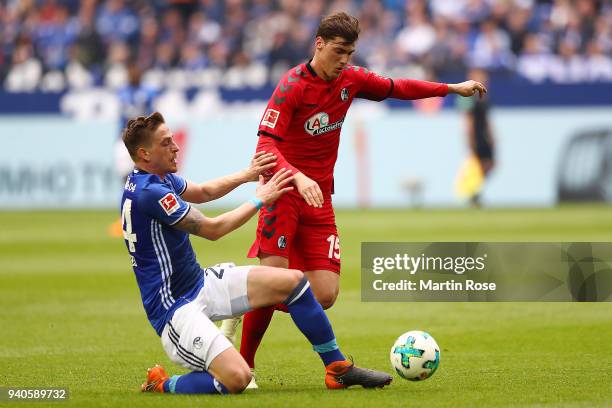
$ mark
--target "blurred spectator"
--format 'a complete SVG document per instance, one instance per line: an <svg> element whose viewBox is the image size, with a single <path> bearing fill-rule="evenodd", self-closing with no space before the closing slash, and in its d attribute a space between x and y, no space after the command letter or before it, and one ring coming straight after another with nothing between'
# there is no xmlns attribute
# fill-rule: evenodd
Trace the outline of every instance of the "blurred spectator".
<svg viewBox="0 0 612 408"><path fill-rule="evenodd" d="M120 42L115 42L111 44L108 55L106 73L104 81L106 86L112 89L117 89L125 85L128 79L127 66L126 68L127 63L130 58L130 50L126 43Z"/></svg>
<svg viewBox="0 0 612 408"><path fill-rule="evenodd" d="M514 57L510 49L510 39L507 33L498 27L496 22L492 20L486 20L481 25L480 31L476 38L472 52L471 60L473 65L491 70L506 70L511 68L514 63Z"/></svg>
<svg viewBox="0 0 612 408"><path fill-rule="evenodd" d="M214 43L219 40L221 32L221 26L216 21L209 19L205 13L201 12L197 12L190 17L189 24L189 29L188 40L192 42L207 46Z"/></svg>
<svg viewBox="0 0 612 408"><path fill-rule="evenodd" d="M30 92L35 90L42 74L42 68L41 64L33 55L31 44L27 42L23 42L16 47L13 53L12 64L4 85L6 90L13 92Z"/></svg>
<svg viewBox="0 0 612 408"><path fill-rule="evenodd" d="M549 67L553 57L551 53L543 46L539 35L535 34L531 34L526 37L525 44L516 64L517 72L522 76L533 82L537 83L545 81L548 77Z"/></svg>
<svg viewBox="0 0 612 408"><path fill-rule="evenodd" d="M43 19L42 11L39 17L39 21L34 35L38 55L41 56L44 66L48 69L63 69L67 63L68 49L77 38L79 31L78 20L74 17L70 17L68 9L64 6L55 6L53 1L48 1L44 4L48 6L46 10L47 16Z"/></svg>
<svg viewBox="0 0 612 408"><path fill-rule="evenodd" d="M587 75L589 81L603 81L612 82L612 59L606 57L603 53L600 46L600 42L593 40L587 45Z"/></svg>
<svg viewBox="0 0 612 408"><path fill-rule="evenodd" d="M193 43L189 43L182 47L181 51L180 68L190 71L194 71L202 69L207 66L207 62L199 46Z"/></svg>
<svg viewBox="0 0 612 408"><path fill-rule="evenodd" d="M578 45L574 41L567 39L562 40L559 46L559 54L553 57L550 64L550 77L554 82L563 83L578 83L586 80L588 75L586 58L585 58L577 52Z"/></svg>
<svg viewBox="0 0 612 408"><path fill-rule="evenodd" d="M138 31L139 25L138 17L128 8L123 0L105 0L97 11L96 29L107 45L117 41L128 42L134 39Z"/></svg>
<svg viewBox="0 0 612 408"><path fill-rule="evenodd" d="M403 29L398 33L397 40L398 48L407 55L408 59L412 61L421 57L427 53L432 47L436 41L436 34L432 25L428 23L427 18L423 10L415 10L409 15L407 23Z"/></svg>
<svg viewBox="0 0 612 408"><path fill-rule="evenodd" d="M155 65L156 57L156 50L158 42L159 27L154 17L150 16L145 16L141 21L139 39L137 48L135 52L135 55L138 66L142 69L146 69Z"/></svg>
<svg viewBox="0 0 612 408"><path fill-rule="evenodd" d="M612 62L612 3L602 0L355 0L312 0L305 2L294 0L80 0L23 0L0 2L0 80L7 89L57 89L63 87L83 87L104 84L117 88L126 82L126 60L134 58L147 77L160 86L167 86L171 81L169 73L183 81L194 81L193 86L215 86L224 82L218 79L229 73L232 78L249 70L252 80L237 80L232 83L260 83L263 68L267 83L275 83L279 73L300 62L312 46L317 25L322 16L339 9L360 17L362 31L353 61L383 73L413 73L433 71L437 75L462 75L472 66L511 72L532 81L578 82L610 82L609 67Z"/></svg>

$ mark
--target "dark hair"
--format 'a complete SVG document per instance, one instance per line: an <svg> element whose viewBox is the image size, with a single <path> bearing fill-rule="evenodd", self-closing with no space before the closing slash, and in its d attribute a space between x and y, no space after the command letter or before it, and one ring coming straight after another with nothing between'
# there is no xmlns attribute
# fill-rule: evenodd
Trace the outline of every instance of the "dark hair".
<svg viewBox="0 0 612 408"><path fill-rule="evenodd" d="M354 17L343 12L340 12L326 16L320 23L316 35L322 37L326 42L336 37L340 37L346 41L346 43L351 44L357 41L360 32L359 21Z"/></svg>
<svg viewBox="0 0 612 408"><path fill-rule="evenodd" d="M166 123L160 112L155 112L148 116L139 116L128 121L126 127L123 131L122 135L122 139L133 160L137 159L137 151L141 146L150 144L150 136L154 133L161 124Z"/></svg>

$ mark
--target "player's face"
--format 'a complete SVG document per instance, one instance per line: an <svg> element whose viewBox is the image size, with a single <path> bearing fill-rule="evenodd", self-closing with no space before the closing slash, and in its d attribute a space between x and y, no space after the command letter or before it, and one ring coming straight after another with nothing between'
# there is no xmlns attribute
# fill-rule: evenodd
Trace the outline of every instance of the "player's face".
<svg viewBox="0 0 612 408"><path fill-rule="evenodd" d="M326 42L323 38L318 37L316 43L317 60L321 63L321 69L323 72L326 80L329 80L337 78L348 63L352 55L355 51L355 43L347 43L342 37L334 37L333 39Z"/></svg>
<svg viewBox="0 0 612 408"><path fill-rule="evenodd" d="M173 173L177 171L177 155L179 151L178 145L174 142L172 133L166 124L161 124L153 134L151 146L148 150L149 154L149 163L151 168L155 174L164 175L169 173Z"/></svg>

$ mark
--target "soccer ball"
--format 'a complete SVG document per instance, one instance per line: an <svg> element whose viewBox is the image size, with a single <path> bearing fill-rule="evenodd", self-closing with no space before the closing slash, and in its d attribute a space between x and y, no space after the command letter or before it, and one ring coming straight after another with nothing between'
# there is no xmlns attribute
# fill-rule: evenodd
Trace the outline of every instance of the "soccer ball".
<svg viewBox="0 0 612 408"><path fill-rule="evenodd" d="M398 375L407 380L416 381L424 380L432 376L438 368L440 360L440 348L432 336L425 332L421 331L410 331L401 335L395 342L390 352L390 357L391 363Z"/></svg>

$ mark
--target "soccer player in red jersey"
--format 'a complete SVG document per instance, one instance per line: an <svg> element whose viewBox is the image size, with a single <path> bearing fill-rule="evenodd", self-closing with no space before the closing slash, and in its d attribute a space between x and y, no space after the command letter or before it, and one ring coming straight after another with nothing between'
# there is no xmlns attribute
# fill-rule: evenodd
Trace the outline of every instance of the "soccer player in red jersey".
<svg viewBox="0 0 612 408"><path fill-rule="evenodd" d="M480 83L471 80L457 84L446 84L407 79L393 79L382 76L363 68L349 64L350 57L354 53L359 32L359 20L342 12L325 17L321 22L316 35L314 56L311 60L291 69L283 76L270 99L259 126L257 151L271 152L277 156L277 165L270 173L284 167L293 171L295 190L282 196L275 204L266 207L260 212L256 238L249 252L249 257L259 257L261 265L304 270L316 298L325 309L334 305L339 290L340 248L331 197L334 187L333 171L337 156L341 129L347 112L354 98L382 101L387 98L410 100L439 96L443 97L450 93L471 96L478 92L481 96L487 89ZM274 306L249 312L245 316L240 350L250 367L254 368L254 356L273 314Z"/></svg>

